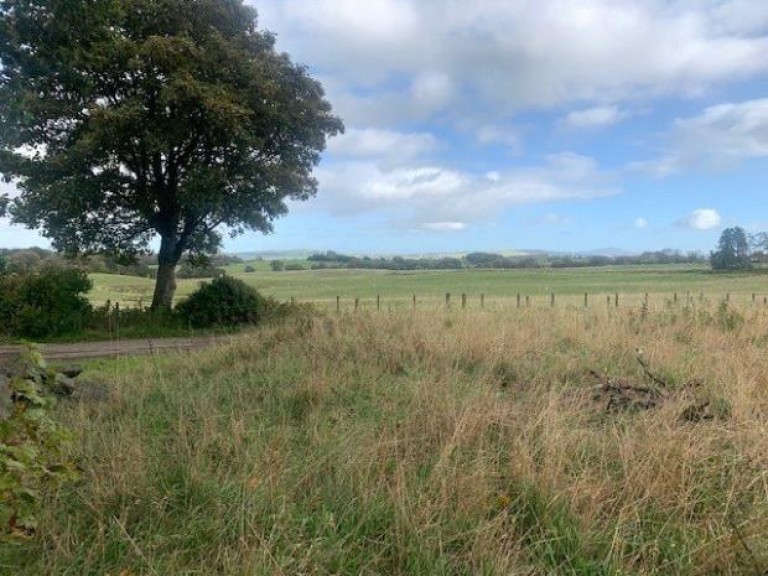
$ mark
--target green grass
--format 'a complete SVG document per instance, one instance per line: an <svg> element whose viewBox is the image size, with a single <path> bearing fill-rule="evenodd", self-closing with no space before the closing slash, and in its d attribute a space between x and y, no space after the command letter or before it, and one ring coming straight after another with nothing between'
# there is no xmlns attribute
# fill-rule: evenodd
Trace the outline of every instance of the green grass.
<svg viewBox="0 0 768 576"><path fill-rule="evenodd" d="M768 382L764 364L768 312L761 308L724 310L696 305L639 316L633 311L534 308L522 311L370 313L313 316L243 334L219 347L195 353L89 363L86 377L105 383L113 393L107 401L60 402L56 415L76 434L73 455L84 473L81 482L47 495L37 534L28 541L0 545L0 573L68 575L314 574L325 575L485 574L686 576L758 574L768 568L765 429ZM633 354L636 347L669 384L660 407L646 412L608 413L595 395L590 369L630 382L647 384ZM720 418L694 423L679 419L687 407L705 400L729 406ZM723 322L725 313L742 316L742 323Z"/></svg>
<svg viewBox="0 0 768 576"><path fill-rule="evenodd" d="M490 304L495 301L508 302L519 294L533 298L535 303L548 303L551 292L571 302L581 301L585 292L589 292L594 303L604 302L605 295L617 293L630 296L630 300L636 303L646 292L658 299L671 299L676 291L681 299L688 293L695 297L702 293L711 299L721 299L728 293L745 302L754 292L761 297L768 293L768 270L747 273L713 273L705 267L655 266L632 266L597 268L537 270L473 270L400 272L373 270L328 270L285 272L274 272L264 269L251 273L243 273L244 264L229 266L228 273L249 283L265 294L284 301L294 298L300 301L318 302L332 305L338 295L348 305L353 298L360 298L368 307L380 294L385 305L407 306L414 293L419 301L438 302L450 291L455 299L465 292L476 307L482 293ZM90 296L93 302L99 304L108 299L134 305L140 300L145 304L151 300L153 282L147 279L93 274L94 288ZM177 297L182 298L196 288L200 280L179 280Z"/></svg>

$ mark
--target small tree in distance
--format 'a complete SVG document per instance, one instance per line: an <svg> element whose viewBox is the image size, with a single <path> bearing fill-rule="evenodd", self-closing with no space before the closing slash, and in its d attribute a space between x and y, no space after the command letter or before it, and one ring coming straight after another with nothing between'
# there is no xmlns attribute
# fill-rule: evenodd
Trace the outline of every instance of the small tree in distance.
<svg viewBox="0 0 768 576"><path fill-rule="evenodd" d="M752 268L752 264L749 256L749 243L745 231L739 227L732 227L724 230L719 239L717 249L710 254L710 262L713 270L747 270Z"/></svg>

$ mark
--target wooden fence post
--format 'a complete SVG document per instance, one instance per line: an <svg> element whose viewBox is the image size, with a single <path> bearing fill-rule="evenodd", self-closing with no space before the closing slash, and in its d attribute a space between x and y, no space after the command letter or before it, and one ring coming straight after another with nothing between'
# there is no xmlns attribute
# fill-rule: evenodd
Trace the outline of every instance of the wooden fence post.
<svg viewBox="0 0 768 576"><path fill-rule="evenodd" d="M450 306L450 297L451 297L450 293L446 293L445 298L445 302L446 308L449 308Z"/></svg>
<svg viewBox="0 0 768 576"><path fill-rule="evenodd" d="M521 296L519 292L517 295L517 308L520 308L521 306Z"/></svg>
<svg viewBox="0 0 768 576"><path fill-rule="evenodd" d="M417 298L415 294L414 294L412 298L413 308L415 310L417 306Z"/></svg>
<svg viewBox="0 0 768 576"><path fill-rule="evenodd" d="M615 295L615 307L618 308L619 304L619 295L617 292Z"/></svg>
<svg viewBox="0 0 768 576"><path fill-rule="evenodd" d="M381 305L380 294L377 294L376 301L377 311L380 311L381 309Z"/></svg>
<svg viewBox="0 0 768 576"><path fill-rule="evenodd" d="M462 301L462 309L464 309L466 308L467 298L466 293L462 293L462 297L461 295Z"/></svg>
<svg viewBox="0 0 768 576"><path fill-rule="evenodd" d="M554 307L555 305L555 292L551 293L551 307Z"/></svg>
<svg viewBox="0 0 768 576"><path fill-rule="evenodd" d="M584 297L584 306L585 308L588 307L588 293L585 292Z"/></svg>
<svg viewBox="0 0 768 576"><path fill-rule="evenodd" d="M336 297L336 312L339 313L340 313L340 297L338 294Z"/></svg>
<svg viewBox="0 0 768 576"><path fill-rule="evenodd" d="M484 309L484 301L485 299L484 294L481 294L480 297L480 303L481 309Z"/></svg>
<svg viewBox="0 0 768 576"><path fill-rule="evenodd" d="M359 297L356 297L354 301L354 310L357 311L359 307Z"/></svg>

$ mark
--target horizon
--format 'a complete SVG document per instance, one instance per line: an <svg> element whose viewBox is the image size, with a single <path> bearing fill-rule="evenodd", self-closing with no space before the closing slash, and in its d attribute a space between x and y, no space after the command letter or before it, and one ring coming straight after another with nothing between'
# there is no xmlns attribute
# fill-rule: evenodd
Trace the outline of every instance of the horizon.
<svg viewBox="0 0 768 576"><path fill-rule="evenodd" d="M450 1L382 0L360 3L349 0L270 0L249 3L259 10L260 28L276 32L278 50L285 51L322 83L335 112L345 120L347 134L332 139L315 174L320 184L316 199L290 203L288 215L276 221L274 235L249 234L224 241L224 253L286 251L320 244L338 252L403 254L514 250L527 245L549 252L593 252L612 245L631 254L668 248L709 252L723 229L737 224L750 232L768 230L768 195L764 194L768 138L768 4L737 0L697 3L686 0L619 0L607 5L590 0L499 3L485 0L466 6ZM0 247L51 246L41 235L1 220Z"/></svg>

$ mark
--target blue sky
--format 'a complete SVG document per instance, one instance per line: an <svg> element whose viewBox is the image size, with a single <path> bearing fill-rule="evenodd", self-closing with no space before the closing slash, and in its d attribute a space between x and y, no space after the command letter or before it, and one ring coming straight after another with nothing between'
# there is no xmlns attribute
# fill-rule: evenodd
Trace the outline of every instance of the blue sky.
<svg viewBox="0 0 768 576"><path fill-rule="evenodd" d="M753 232L768 229L768 3L760 0L500 0L268 0L253 3L260 13L260 26L277 33L279 47L321 80L336 112L345 120L347 134L332 140L316 173L320 186L316 199L292 205L271 236L250 234L226 241L227 250L332 249L349 252L442 252L536 248L579 251L613 247L632 251L667 248L710 250L724 226L740 225ZM0 246L43 243L31 232L0 222Z"/></svg>

